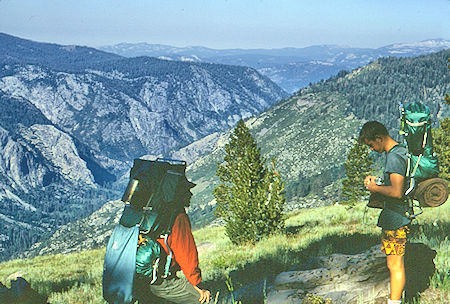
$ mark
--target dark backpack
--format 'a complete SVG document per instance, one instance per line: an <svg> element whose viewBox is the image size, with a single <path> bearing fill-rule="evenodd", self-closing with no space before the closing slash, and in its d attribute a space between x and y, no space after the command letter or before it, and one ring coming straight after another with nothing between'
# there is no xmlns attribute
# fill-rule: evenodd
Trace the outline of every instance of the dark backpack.
<svg viewBox="0 0 450 304"><path fill-rule="evenodd" d="M134 278L136 274L142 277L151 284L162 278L167 277L170 273L170 267L172 260L172 253L167 243L167 239L170 234L175 218L189 205L189 201L180 200L184 192L188 190L195 185L187 180L185 175L186 165L184 161L161 159L154 161L135 159L130 174L130 181L121 200L126 203L119 223L114 231L128 231L123 236L117 233L112 236L108 244L104 265L103 284L103 296L110 303L131 303ZM169 251L169 256L156 239L163 238ZM114 251L111 246L115 243L124 244L118 252ZM126 238L132 238L133 249L125 246ZM122 273L127 273L127 280L121 279Z"/></svg>

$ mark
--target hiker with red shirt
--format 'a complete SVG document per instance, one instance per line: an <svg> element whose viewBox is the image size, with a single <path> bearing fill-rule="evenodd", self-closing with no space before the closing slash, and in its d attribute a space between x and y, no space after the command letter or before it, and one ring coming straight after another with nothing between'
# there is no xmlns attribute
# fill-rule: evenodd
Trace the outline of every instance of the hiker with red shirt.
<svg viewBox="0 0 450 304"><path fill-rule="evenodd" d="M177 215L172 227L171 232L167 239L167 247L163 238L156 239L168 255L172 252L172 261L170 269L170 275L166 278L161 279L151 285L140 282L140 289L138 298L140 303L162 303L163 299L172 303L188 304L205 303L209 303L210 299L210 292L198 286L202 280L201 271L199 267L199 262L197 249L192 232L190 220L184 210ZM181 201L181 205L188 206L192 194L189 189L196 184L187 183L185 188L177 194L177 199ZM176 274L179 269L183 274L180 279ZM146 290L150 290L152 294L145 294Z"/></svg>

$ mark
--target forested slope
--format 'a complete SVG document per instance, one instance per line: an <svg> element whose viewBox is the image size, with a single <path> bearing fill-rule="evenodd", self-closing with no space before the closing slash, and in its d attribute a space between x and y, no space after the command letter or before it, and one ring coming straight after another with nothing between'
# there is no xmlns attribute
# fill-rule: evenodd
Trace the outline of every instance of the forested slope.
<svg viewBox="0 0 450 304"><path fill-rule="evenodd" d="M301 91L253 119L247 122L266 158L276 157L279 170L286 182L286 195L290 203L290 208L296 208L300 206L314 206L339 200L340 180L345 175L344 164L348 151L353 144L352 138L356 138L364 121L377 120L387 125L392 135L398 139L399 119L398 102L406 103L416 101L422 102L429 106L432 112L434 125L438 126L438 118L449 117L449 107L443 104L445 93L450 91L450 77L446 62L450 55L450 49L436 53L412 58L382 58L364 67L348 72L340 72L337 76L313 85ZM202 206L195 211L201 214L198 218L213 220L211 213L214 208L212 190L218 182L215 173L217 163L223 160L223 146L226 135L212 149L211 154L195 162L188 170L188 174L199 186L194 189L193 205Z"/></svg>

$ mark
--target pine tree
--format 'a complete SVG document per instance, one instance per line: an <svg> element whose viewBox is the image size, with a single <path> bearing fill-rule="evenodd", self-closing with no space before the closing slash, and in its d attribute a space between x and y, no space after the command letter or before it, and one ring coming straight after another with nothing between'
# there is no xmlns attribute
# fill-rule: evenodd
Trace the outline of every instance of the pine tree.
<svg viewBox="0 0 450 304"><path fill-rule="evenodd" d="M446 179L450 179L450 144L449 146L450 140L450 118L445 118L440 121L440 128L432 129L433 143L434 152L438 155L439 165L440 172L439 177Z"/></svg>
<svg viewBox="0 0 450 304"><path fill-rule="evenodd" d="M433 145L434 151L438 157L440 170L439 177L449 180L450 178L450 118L447 117L440 121L440 127L436 129L432 129ZM450 96L447 92L445 95L443 103L446 105L450 105ZM447 67L450 71L450 58L447 58Z"/></svg>
<svg viewBox="0 0 450 304"><path fill-rule="evenodd" d="M224 162L218 166L217 174L222 183L214 189L213 193L217 203L217 207L215 211L216 216L221 217L225 220L226 233L233 243L256 242L264 236L284 228L284 221L282 213L285 200L284 195L284 184L279 175L275 170L275 163L273 159L271 171L265 165L265 160L261 155L260 150L245 123L241 119L238 123L225 147L225 153Z"/></svg>
<svg viewBox="0 0 450 304"><path fill-rule="evenodd" d="M373 162L369 155L369 149L363 144L361 144L356 141L354 145L348 153L347 160L344 164L346 171L346 178L343 179L342 184L342 198L345 203L348 203L352 206L367 194L367 193L363 186L364 178L373 172L372 166Z"/></svg>
<svg viewBox="0 0 450 304"><path fill-rule="evenodd" d="M445 99L444 103L447 105L450 105L450 95L448 93L445 95ZM448 58L447 61L447 67L450 71L450 58Z"/></svg>

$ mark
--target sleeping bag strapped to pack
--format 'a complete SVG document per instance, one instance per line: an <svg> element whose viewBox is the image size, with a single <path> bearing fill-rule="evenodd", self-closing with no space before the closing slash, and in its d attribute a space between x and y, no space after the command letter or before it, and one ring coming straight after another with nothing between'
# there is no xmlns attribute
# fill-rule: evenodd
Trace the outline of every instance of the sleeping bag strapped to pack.
<svg viewBox="0 0 450 304"><path fill-rule="evenodd" d="M103 289L103 297L108 303L119 304L127 304L133 302L133 284L136 266L136 255L139 232L139 226L125 227L119 224L115 227L106 247L106 252L104 260L103 277L102 285Z"/></svg>
<svg viewBox="0 0 450 304"><path fill-rule="evenodd" d="M406 105L400 108L401 114L401 125L400 134L404 137L408 151L408 171L406 175L419 181L437 176L439 172L438 159L433 153L432 137L431 130L431 116L429 108L421 103L415 102Z"/></svg>
<svg viewBox="0 0 450 304"><path fill-rule="evenodd" d="M169 275L169 270L172 260L172 253L167 243L167 239L171 232L172 227L177 215L184 211L184 207L189 206L190 195L186 196L186 192L195 185L187 180L185 175L186 165L184 161L161 159L154 161L135 159L134 164L130 172L130 181L121 200L126 203L118 225L117 230L133 229L133 232L138 231L138 236L133 235L134 249L127 248L122 250L121 257L117 258L111 257L113 248L108 244L104 265L103 295L109 303L132 303L122 300L122 294L132 294L133 282L135 273L144 278L152 285L159 278L163 278ZM124 272L132 276L132 280L122 280L118 274ZM157 240L163 238L169 251L169 256ZM129 265L129 256L133 261L133 271ZM121 264L122 259L127 261L126 266ZM120 299L114 302L109 299ZM117 285L123 286L118 290ZM111 239L116 238L114 233Z"/></svg>

